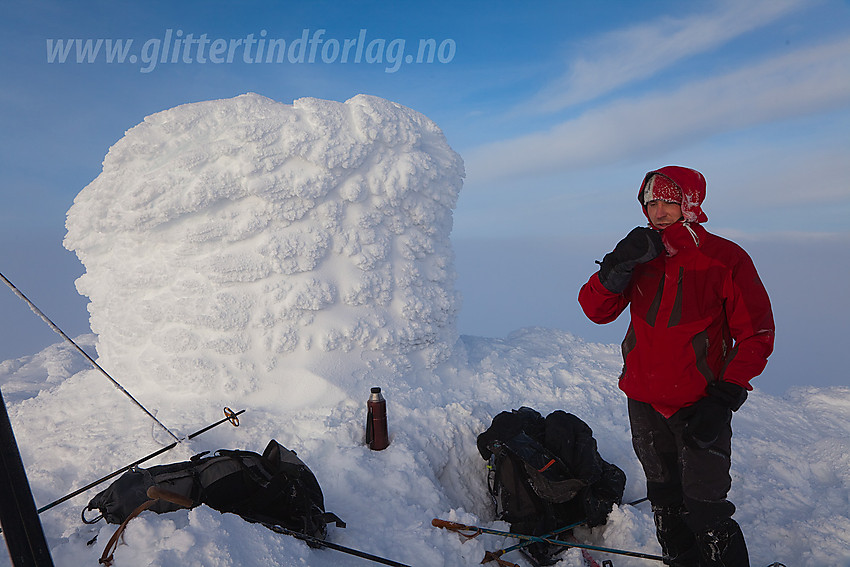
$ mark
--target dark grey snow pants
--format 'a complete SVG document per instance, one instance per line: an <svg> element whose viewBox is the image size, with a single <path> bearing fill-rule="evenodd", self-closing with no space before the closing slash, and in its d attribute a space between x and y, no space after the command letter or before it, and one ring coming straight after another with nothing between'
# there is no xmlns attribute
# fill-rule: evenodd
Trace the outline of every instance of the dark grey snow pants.
<svg viewBox="0 0 850 567"><path fill-rule="evenodd" d="M633 445L647 478L647 495L653 506L664 507L684 506L687 512L686 520L692 531L697 534L711 529L733 515L736 507L726 499L731 486L730 468L731 464L731 425L726 426L716 442L709 448L703 449L687 445L683 439L683 431L690 413L690 408L684 408L669 418L662 416L650 404L628 399L628 405Z"/></svg>

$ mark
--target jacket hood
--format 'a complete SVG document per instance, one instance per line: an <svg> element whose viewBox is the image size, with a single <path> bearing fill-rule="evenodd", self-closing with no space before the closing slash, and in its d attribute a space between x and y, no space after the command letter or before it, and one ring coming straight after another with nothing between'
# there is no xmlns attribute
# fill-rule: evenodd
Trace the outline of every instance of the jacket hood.
<svg viewBox="0 0 850 567"><path fill-rule="evenodd" d="M641 185L638 195L638 200L641 204L644 214L646 215L646 204L643 197L646 184L653 175L661 175L669 180L681 189L683 196L681 207L685 222L705 223L709 217L700 209L706 195L706 182L704 176L696 170L679 166L667 166L647 173Z"/></svg>

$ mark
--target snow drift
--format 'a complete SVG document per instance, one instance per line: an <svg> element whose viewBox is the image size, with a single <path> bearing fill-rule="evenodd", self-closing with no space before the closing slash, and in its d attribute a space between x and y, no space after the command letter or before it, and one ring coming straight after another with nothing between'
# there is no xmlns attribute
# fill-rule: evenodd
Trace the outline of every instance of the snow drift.
<svg viewBox="0 0 850 567"><path fill-rule="evenodd" d="M508 525L494 521L485 483L485 464L475 449L475 438L498 412L525 404L545 413L558 409L571 411L592 425L602 456L625 470L628 478L626 501L644 496L643 475L631 448L625 400L615 385L621 362L618 346L588 343L561 330L522 329L503 339L462 336L452 356L434 369L385 381L392 444L377 454L362 444L367 392L328 411L307 408L276 412L249 407L238 430L225 424L169 452L149 464L177 462L203 450L237 447L260 452L271 437L296 451L315 472L324 490L327 507L348 522L347 529L330 528L329 540L414 566L472 567L480 564L486 550L498 550L516 542L488 535L463 543L457 535L430 527L433 517L506 529ZM749 545L753 567L780 560L790 567L850 566L850 387L797 389L778 399L756 389L735 418L732 495ZM151 423L67 345L58 344L34 355L0 363L0 380L38 507L162 446L153 440ZM372 563L334 551L309 549L304 543L204 507L162 515L147 513L132 521L116 554L116 567L169 566L215 567L260 566L363 567ZM94 566L115 525L83 526L78 513L98 489L94 489L42 514L41 519L57 567ZM616 508L605 527L577 533L586 542L658 554L650 508L645 504ZM615 567L647 567L651 561L598 554L597 559L613 559ZM222 416L218 409L179 433L186 434ZM557 567L581 567L580 555L570 551ZM516 551L504 559L528 565ZM204 395L186 411L208 404ZM76 339L88 348L94 336ZM11 565L0 552L0 566ZM770 379L769 369L759 380ZM97 544L86 545L97 534Z"/></svg>
<svg viewBox="0 0 850 567"><path fill-rule="evenodd" d="M201 451L229 448L261 451L272 437L298 454L318 476L328 508L348 522L345 529L330 528L329 540L412 566L478 566L485 553L514 543L489 535L468 541L430 526L433 517L500 528L487 495L485 465L474 442L498 412L526 405L545 414L563 408L591 425L602 457L627 472L626 501L644 497L644 476L631 448L625 399L615 385L622 364L618 346L588 343L562 330L524 328L503 339L456 337L454 318L458 308L450 244L451 212L460 187L462 164L433 123L415 112L380 99L358 96L343 104L303 98L289 107L252 94L233 99L186 105L149 117L109 150L102 175L82 191L69 212L66 245L77 252L87 271L77 285L90 299L92 334L78 339L112 375L181 437L221 418L221 405L247 410L237 430L225 424L179 446L145 465L182 461ZM778 559L790 566L850 565L850 424L850 388L800 390L781 400L755 391L735 417L734 500L756 567ZM67 345L58 344L34 355L0 363L0 381L38 507L166 445L171 440ZM162 516L147 512L131 522L116 553L116 567L166 566L229 567L247 565L333 567L366 565L365 560L305 544L203 506ZM94 565L115 526L81 524L79 513L100 486L42 514L42 522L57 567ZM577 534L590 543L658 554L651 513L647 504L615 508L606 526ZM364 445L365 402L372 385L381 386L387 396L391 445L374 453ZM618 567L646 566L642 559L611 557ZM560 567L582 565L576 550L564 554ZM565 301L574 301L576 291L565 290ZM516 552L504 558L525 564ZM758 381L770 380L770 365Z"/></svg>

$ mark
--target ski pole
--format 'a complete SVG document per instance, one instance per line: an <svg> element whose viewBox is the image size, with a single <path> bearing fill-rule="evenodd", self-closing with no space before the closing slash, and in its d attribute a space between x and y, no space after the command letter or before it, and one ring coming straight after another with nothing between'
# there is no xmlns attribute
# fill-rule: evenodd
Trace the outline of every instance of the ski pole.
<svg viewBox="0 0 850 567"><path fill-rule="evenodd" d="M534 542L546 543L595 551L659 561L664 561L661 556L625 550L597 546L575 542L569 542L551 538L546 538L535 536L485 528L477 526L471 526L439 519L436 518L431 521L433 526L446 529L457 532L463 537L471 539L483 533L527 540ZM473 532L472 535L463 534L462 531Z"/></svg>
<svg viewBox="0 0 850 567"><path fill-rule="evenodd" d="M526 547L535 542L531 540L523 540L519 543L496 551L487 551L481 563L486 563L492 561L498 561L501 556L512 551ZM541 536L540 537L545 539L552 538L561 533L584 524L587 520L581 520L581 521L562 527Z"/></svg>
<svg viewBox="0 0 850 567"><path fill-rule="evenodd" d="M67 495L37 510L39 514L56 506L132 468L161 454L174 448L178 442L174 442L169 445L160 449L113 472ZM190 440L207 431L225 422L230 422L237 428L239 424L238 416L247 411L243 409L235 413L229 408L225 406L224 411L226 417L206 427L191 434L186 438Z"/></svg>
<svg viewBox="0 0 850 567"><path fill-rule="evenodd" d="M291 530L275 524L271 524L263 522L264 526L278 533L295 537L304 541L313 546L324 547L362 558L377 563L394 567L411 567L411 566L398 562L337 544L332 543L312 536Z"/></svg>
<svg viewBox="0 0 850 567"><path fill-rule="evenodd" d="M171 436L177 443L181 440L163 424L146 408L110 375L75 342L69 337L54 323L28 298L10 281L0 272L0 277L13 292L20 298L27 303L31 310L38 316L54 331L73 346L94 368L102 373L118 390L124 394L137 406L148 415L151 419Z"/></svg>
<svg viewBox="0 0 850 567"><path fill-rule="evenodd" d="M503 549L491 552L486 552L485 557L482 563L496 560L503 555L509 552L526 547L535 542L528 540L524 540L519 543ZM578 522L557 529L541 536L543 538L551 538L559 534L584 524L587 520L585 519ZM648 500L647 496L628 503L626 504L630 506L634 506Z"/></svg>

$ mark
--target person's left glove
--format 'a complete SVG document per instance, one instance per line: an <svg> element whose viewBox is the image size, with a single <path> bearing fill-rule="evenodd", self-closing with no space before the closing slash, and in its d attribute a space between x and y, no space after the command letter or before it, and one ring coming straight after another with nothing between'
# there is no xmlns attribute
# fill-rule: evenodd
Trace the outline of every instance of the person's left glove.
<svg viewBox="0 0 850 567"><path fill-rule="evenodd" d="M732 412L738 410L747 398L747 390L739 385L728 382L713 382L707 387L708 396L701 399L692 406L691 415L685 426L684 433L684 441L693 446L704 449L709 447L716 442L722 430L731 420Z"/></svg>

